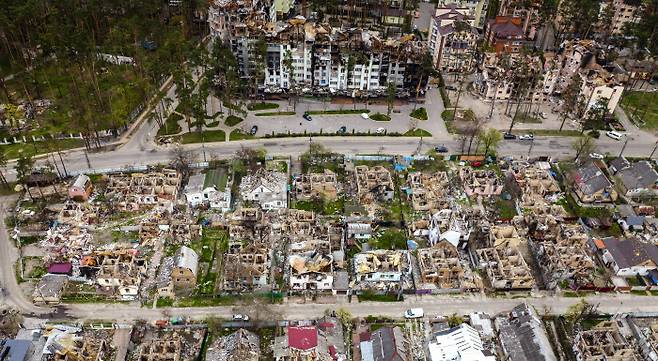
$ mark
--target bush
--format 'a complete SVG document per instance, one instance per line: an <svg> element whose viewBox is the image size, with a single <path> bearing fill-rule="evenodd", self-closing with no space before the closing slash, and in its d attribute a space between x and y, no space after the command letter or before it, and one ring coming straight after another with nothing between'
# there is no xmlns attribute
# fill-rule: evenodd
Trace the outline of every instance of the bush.
<svg viewBox="0 0 658 361"><path fill-rule="evenodd" d="M275 109L279 108L279 104L273 103L260 102L258 103L253 103L248 105L247 108L248 110L253 111L266 110Z"/></svg>
<svg viewBox="0 0 658 361"><path fill-rule="evenodd" d="M391 120L390 116L383 114L379 113L375 113L375 114L370 116L371 119L377 121L389 121Z"/></svg>
<svg viewBox="0 0 658 361"><path fill-rule="evenodd" d="M243 120L242 118L234 115L230 115L226 118L225 123L228 126L234 126L242 122Z"/></svg>
<svg viewBox="0 0 658 361"><path fill-rule="evenodd" d="M425 108L423 107L416 109L410 113L410 116L417 119L422 120L427 120L428 118L427 112Z"/></svg>
<svg viewBox="0 0 658 361"><path fill-rule="evenodd" d="M253 135L246 133L239 129L234 129L229 135L229 140L232 141L238 140L253 139L254 137Z"/></svg>
<svg viewBox="0 0 658 361"><path fill-rule="evenodd" d="M278 112L264 112L254 114L257 116L284 116L295 115L296 113L292 111L280 111Z"/></svg>
<svg viewBox="0 0 658 361"><path fill-rule="evenodd" d="M593 130L589 132L588 131L588 135L592 137L593 138L598 139L600 136L600 132L597 130Z"/></svg>
<svg viewBox="0 0 658 361"><path fill-rule="evenodd" d="M178 123L183 117L176 113L171 113L166 120L164 126L160 127L157 133L158 136L171 135L176 134L182 131L182 130Z"/></svg>
<svg viewBox="0 0 658 361"><path fill-rule="evenodd" d="M402 136L421 137L428 137L432 136L432 134L426 130L422 129L414 129L408 131L401 135L404 135Z"/></svg>

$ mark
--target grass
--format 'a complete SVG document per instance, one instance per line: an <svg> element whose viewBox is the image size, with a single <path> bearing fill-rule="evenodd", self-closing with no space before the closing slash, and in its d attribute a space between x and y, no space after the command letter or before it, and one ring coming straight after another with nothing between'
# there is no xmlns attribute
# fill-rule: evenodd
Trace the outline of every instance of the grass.
<svg viewBox="0 0 658 361"><path fill-rule="evenodd" d="M516 207L514 206L514 202L501 199L496 200L496 210L497 208L499 218L506 219L510 219L517 215Z"/></svg>
<svg viewBox="0 0 658 361"><path fill-rule="evenodd" d="M312 211L316 213L322 213L324 210L324 203L322 199L314 199L312 200L304 200L298 201L294 203L293 208L296 209L308 211Z"/></svg>
<svg viewBox="0 0 658 361"><path fill-rule="evenodd" d="M80 139L65 139L63 140L52 140L44 142L28 143L19 143L0 146L0 148L5 155L7 159L13 159L18 158L22 155L35 155L47 153L55 150L56 149L64 150L82 147L84 146L84 142Z"/></svg>
<svg viewBox="0 0 658 361"><path fill-rule="evenodd" d="M278 112L267 112L257 113L254 115L259 116L284 116L295 115L296 113L292 111L280 111Z"/></svg>
<svg viewBox="0 0 658 361"><path fill-rule="evenodd" d="M580 131L574 130L564 130L560 131L557 129L532 129L531 131L525 130L513 130L512 133L517 135L521 135L530 132L536 136L563 136L576 137L581 136Z"/></svg>
<svg viewBox="0 0 658 361"><path fill-rule="evenodd" d="M174 300L170 298L166 297L168 298L158 298L156 302L156 307L160 308L163 307L169 307L173 306L174 302Z"/></svg>
<svg viewBox="0 0 658 361"><path fill-rule="evenodd" d="M578 217L595 218L606 218L611 216L609 210L603 207L599 208L593 207L585 207L581 206L576 202L571 193L567 193L565 197L557 202L568 212Z"/></svg>
<svg viewBox="0 0 658 361"><path fill-rule="evenodd" d="M228 179L228 173L226 169L222 168L218 168L214 169L208 169L205 176L204 181L204 188L212 185L216 185L218 189L223 190L226 186Z"/></svg>
<svg viewBox="0 0 658 361"><path fill-rule="evenodd" d="M626 112L627 116L640 124L643 128L654 129L658 128L658 92L647 92L631 91L626 94L620 103L622 107Z"/></svg>
<svg viewBox="0 0 658 361"><path fill-rule="evenodd" d="M157 135L160 136L171 135L180 133L182 130L178 122L184 117L176 113L171 113L166 120L164 125L158 130Z"/></svg>
<svg viewBox="0 0 658 361"><path fill-rule="evenodd" d="M336 115L355 114L368 113L371 111L368 109L340 109L336 110L319 110L307 111L306 113L310 115Z"/></svg>
<svg viewBox="0 0 658 361"><path fill-rule="evenodd" d="M240 124L243 120L243 118L233 115L228 115L225 121L225 125L232 127L233 126Z"/></svg>
<svg viewBox="0 0 658 361"><path fill-rule="evenodd" d="M515 115L514 121L520 123L542 123L541 119L525 112L523 113L519 113Z"/></svg>
<svg viewBox="0 0 658 361"><path fill-rule="evenodd" d="M185 298L178 301L175 305L177 307L204 307L213 306L230 305L236 302L236 298L231 296L219 296L215 297L203 296L194 296Z"/></svg>
<svg viewBox="0 0 658 361"><path fill-rule="evenodd" d="M218 121L212 121L214 122L206 123L206 127L211 128L216 127L221 123Z"/></svg>
<svg viewBox="0 0 658 361"><path fill-rule="evenodd" d="M369 301L376 302L399 302L403 300L401 298L399 301L397 295L387 294L377 294L369 292L365 292L359 295L358 296L358 301L361 302L365 302Z"/></svg>
<svg viewBox="0 0 658 361"><path fill-rule="evenodd" d="M184 144L196 143L207 142L221 142L225 141L225 132L222 130L213 130L209 131L197 132L186 133L181 136L181 143Z"/></svg>
<svg viewBox="0 0 658 361"><path fill-rule="evenodd" d="M432 135L430 132L423 129L413 129L403 133L403 136L418 137L431 137Z"/></svg>
<svg viewBox="0 0 658 361"><path fill-rule="evenodd" d="M634 295L642 296L646 296L649 294L644 290L631 290L630 293Z"/></svg>
<svg viewBox="0 0 658 361"><path fill-rule="evenodd" d="M385 114L380 113L376 113L372 115L371 114L370 119L377 121L382 121L382 122L391 120L391 117Z"/></svg>
<svg viewBox="0 0 658 361"><path fill-rule="evenodd" d="M396 229L386 229L383 233L379 235L375 238L369 241L375 249L394 249L407 250L407 238L404 232Z"/></svg>
<svg viewBox="0 0 658 361"><path fill-rule="evenodd" d="M256 137L252 135L244 132L240 129L235 129L230 133L229 138L229 140L232 141L249 139L253 139Z"/></svg>
<svg viewBox="0 0 658 361"><path fill-rule="evenodd" d="M426 120L428 119L428 115L426 109L423 107L413 110L410 114L410 116L417 119L422 120Z"/></svg>
<svg viewBox="0 0 658 361"><path fill-rule="evenodd" d="M261 102L257 103L248 104L247 109L251 111L267 110L279 108L279 104L274 103Z"/></svg>

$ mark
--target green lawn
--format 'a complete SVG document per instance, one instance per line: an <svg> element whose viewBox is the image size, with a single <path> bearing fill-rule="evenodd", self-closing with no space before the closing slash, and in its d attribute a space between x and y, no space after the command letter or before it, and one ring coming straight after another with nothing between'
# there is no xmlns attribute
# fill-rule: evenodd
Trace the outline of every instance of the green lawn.
<svg viewBox="0 0 658 361"><path fill-rule="evenodd" d="M230 115L226 118L225 123L226 125L231 127L236 125L242 122L243 120L243 118L237 116L231 115Z"/></svg>
<svg viewBox="0 0 658 361"><path fill-rule="evenodd" d="M557 129L533 129L531 130L513 130L512 133L517 135L521 135L526 134L530 132L536 136L564 136L577 137L581 135L579 130L564 130L560 131Z"/></svg>
<svg viewBox="0 0 658 361"><path fill-rule="evenodd" d="M423 129L413 129L415 130L410 130L402 134L403 136L420 137L431 137L432 135L431 133Z"/></svg>
<svg viewBox="0 0 658 361"><path fill-rule="evenodd" d="M428 119L428 115L426 109L423 107L416 109L410 113L410 116L417 119L422 120L426 120Z"/></svg>
<svg viewBox="0 0 658 361"><path fill-rule="evenodd" d="M158 130L157 135L160 136L177 134L181 132L182 130L178 122L184 117L176 113L171 113L166 120L164 125Z"/></svg>
<svg viewBox="0 0 658 361"><path fill-rule="evenodd" d="M368 109L340 109L338 110L316 110L308 111L305 113L312 115L320 115L324 114L328 115L335 114L333 115L344 114L355 114L368 113L371 111Z"/></svg>
<svg viewBox="0 0 658 361"><path fill-rule="evenodd" d="M232 141L239 140L252 139L256 138L253 135L246 133L239 129L235 129L229 134L229 139Z"/></svg>
<svg viewBox="0 0 658 361"><path fill-rule="evenodd" d="M208 169L205 176L204 183L204 188L212 185L216 185L219 190L224 189L226 186L228 178L228 173L226 168L220 168Z"/></svg>
<svg viewBox="0 0 658 361"><path fill-rule="evenodd" d="M392 119L388 115L380 113L376 113L372 115L370 115L370 117L371 119L377 121L389 121Z"/></svg>
<svg viewBox="0 0 658 361"><path fill-rule="evenodd" d="M186 133L181 136L181 143L184 144L196 143L207 142L221 142L225 141L225 132L222 130L212 130L210 131L198 132L194 132Z"/></svg>
<svg viewBox="0 0 658 361"><path fill-rule="evenodd" d="M22 154L35 155L51 152L57 149L64 150L81 147L84 147L84 142L79 139L67 139L61 140L43 142L2 145L0 148L4 153L7 159L14 159L19 158Z"/></svg>
<svg viewBox="0 0 658 361"><path fill-rule="evenodd" d="M266 110L275 109L279 108L279 104L274 103L260 102L258 103L253 103L248 105L247 108L248 110L253 111Z"/></svg>
<svg viewBox="0 0 658 361"><path fill-rule="evenodd" d="M267 112L257 113L254 115L259 116L284 116L295 115L296 113L292 111L280 111L278 112Z"/></svg>
<svg viewBox="0 0 658 361"><path fill-rule="evenodd" d="M375 249L396 249L407 250L407 238L404 232L400 230L394 229L386 229L383 233L372 240L370 242Z"/></svg>
<svg viewBox="0 0 658 361"><path fill-rule="evenodd" d="M620 104L625 111L628 117L631 118L639 123L645 128L654 129L658 128L658 92L643 92L634 91L626 93Z"/></svg>

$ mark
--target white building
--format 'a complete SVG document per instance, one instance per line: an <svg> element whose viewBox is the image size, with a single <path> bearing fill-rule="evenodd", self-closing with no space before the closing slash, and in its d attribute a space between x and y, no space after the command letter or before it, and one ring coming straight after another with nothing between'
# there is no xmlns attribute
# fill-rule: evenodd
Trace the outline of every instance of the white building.
<svg viewBox="0 0 658 361"><path fill-rule="evenodd" d="M607 107L608 113L613 113L617 106L621 98L624 88L623 86L615 83L613 81L604 79L599 73L591 71L589 72L582 72L579 74L583 80L581 91L581 97L586 100L586 110L588 111L600 101L603 100Z"/></svg>
<svg viewBox="0 0 658 361"><path fill-rule="evenodd" d="M223 191L218 190L215 185L205 186L204 188L205 177L204 173L190 177L188 184L185 188L184 192L187 203L191 207L196 207L202 205L207 205L211 208L221 210L222 212L226 212L230 210L231 200L231 196L230 187L227 186Z"/></svg>
<svg viewBox="0 0 658 361"><path fill-rule="evenodd" d="M439 333L435 334L433 339L428 345L431 361L495 361L496 357L484 349L482 341L476 329L465 323L461 325Z"/></svg>
<svg viewBox="0 0 658 361"><path fill-rule="evenodd" d="M255 173L243 177L239 188L242 200L257 203L265 210L287 208L287 175L280 172L268 171L261 169Z"/></svg>

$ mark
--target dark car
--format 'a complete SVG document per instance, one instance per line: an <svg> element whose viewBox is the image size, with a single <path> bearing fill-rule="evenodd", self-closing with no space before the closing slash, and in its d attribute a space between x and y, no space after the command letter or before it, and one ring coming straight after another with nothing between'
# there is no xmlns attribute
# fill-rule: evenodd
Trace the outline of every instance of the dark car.
<svg viewBox="0 0 658 361"><path fill-rule="evenodd" d="M304 119L308 121L312 121L312 117L309 114L305 113L304 112L303 117Z"/></svg>
<svg viewBox="0 0 658 361"><path fill-rule="evenodd" d="M446 85L445 88L445 89L453 91L455 91L458 89L454 86L450 85Z"/></svg>
<svg viewBox="0 0 658 361"><path fill-rule="evenodd" d="M446 147L442 145L440 146L438 146L434 147L434 150L439 153L447 153L448 151L447 147Z"/></svg>
<svg viewBox="0 0 658 361"><path fill-rule="evenodd" d="M346 133L346 126L341 126L338 131L337 133L342 134Z"/></svg>
<svg viewBox="0 0 658 361"><path fill-rule="evenodd" d="M258 130L258 126L254 125L255 126L252 126L250 133L251 135L255 135L256 134Z"/></svg>
<svg viewBox="0 0 658 361"><path fill-rule="evenodd" d="M505 134L504 132L503 138L506 139L515 139L517 138L516 135L512 134L513 133L506 132Z"/></svg>

